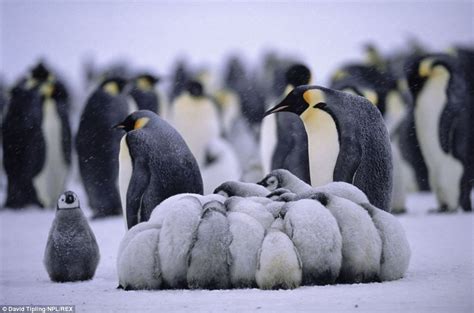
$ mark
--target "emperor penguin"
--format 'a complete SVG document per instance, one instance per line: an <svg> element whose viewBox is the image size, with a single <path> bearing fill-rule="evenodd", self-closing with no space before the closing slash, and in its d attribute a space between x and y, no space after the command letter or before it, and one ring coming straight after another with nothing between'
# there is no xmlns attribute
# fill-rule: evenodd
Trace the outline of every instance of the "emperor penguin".
<svg viewBox="0 0 474 313"><path fill-rule="evenodd" d="M290 238L285 234L284 230L283 219L277 218L265 235L263 242L258 254L257 265L257 270L255 276L258 287L262 289L291 289L299 287L302 281L302 265L299 253Z"/></svg>
<svg viewBox="0 0 474 313"><path fill-rule="evenodd" d="M147 221L155 207L164 200L171 196L182 193L203 193L203 184L199 168L196 160L183 139L174 128L155 113L145 110L141 110L133 113L114 127L125 131L120 143L119 170L119 182L122 205L128 228L140 222Z"/></svg>
<svg viewBox="0 0 474 313"><path fill-rule="evenodd" d="M189 81L185 90L172 102L170 110L170 122L182 136L195 158L201 168L206 164L206 153L209 143L215 139L220 137L221 128L217 106L209 97L205 95L203 87L198 81Z"/></svg>
<svg viewBox="0 0 474 313"><path fill-rule="evenodd" d="M342 263L342 239L338 224L334 217L322 204L317 201L309 199L304 199L287 203L285 209L284 223L286 233L293 242L299 252L302 261L303 281L303 285L316 285L333 284L338 278Z"/></svg>
<svg viewBox="0 0 474 313"><path fill-rule="evenodd" d="M185 288L187 285L187 260L195 234L201 220L202 206L198 199L192 196L184 196L173 204L163 221L158 248L159 255L161 261L162 275L165 285L169 288Z"/></svg>
<svg viewBox="0 0 474 313"><path fill-rule="evenodd" d="M253 201L248 198L234 196L226 200L224 204L228 212L239 212L244 213L252 217L260 223L265 230L269 228L273 222L274 218L272 214L266 210L264 205L260 203Z"/></svg>
<svg viewBox="0 0 474 313"><path fill-rule="evenodd" d="M261 224L254 218L242 212L229 212L228 217L229 225L232 236L232 241L229 247L230 253L232 258L232 262L230 268L230 275L231 283L234 288L251 288L256 286L255 276L257 265L257 260L258 252L261 246L265 234L265 230Z"/></svg>
<svg viewBox="0 0 474 313"><path fill-rule="evenodd" d="M354 184L367 194L371 203L384 210L390 211L390 207L392 187L392 157L388 132L380 112L365 98L317 86L298 86L285 99L273 108L267 111L266 115L277 112L285 111L297 114L303 121L308 137L308 147L310 164L311 184L314 187L323 185L332 181L344 181Z"/></svg>
<svg viewBox="0 0 474 313"><path fill-rule="evenodd" d="M45 140L41 128L42 104L42 98L39 91L40 85L25 81L20 82L12 88L7 113L3 122L2 132L3 140L3 166L5 170L7 178L7 195L5 207L16 209L20 209L31 205L43 207L39 199L33 180L41 171L45 162Z"/></svg>
<svg viewBox="0 0 474 313"><path fill-rule="evenodd" d="M226 289L231 286L230 279L230 268L232 261L229 248L232 241L232 235L229 227L229 223L224 205L216 201L211 201L203 206L202 216L189 253L188 262L187 280L189 288L194 289Z"/></svg>
<svg viewBox="0 0 474 313"><path fill-rule="evenodd" d="M294 193L301 193L307 191L312 190L312 187L305 182L289 171L284 169L277 169L272 171L261 180L258 184L263 186L269 190L274 191L280 188L284 188Z"/></svg>
<svg viewBox="0 0 474 313"><path fill-rule="evenodd" d="M264 173L268 173L273 169L288 169L298 177L306 182L310 183L308 152L308 142L306 133L303 124L299 118L289 113L284 113L277 116L270 116L262 121L260 136L260 150ZM297 63L289 67L285 74L286 87L281 98L285 97L296 87L302 85L308 85L311 80L311 71L303 64Z"/></svg>
<svg viewBox="0 0 474 313"><path fill-rule="evenodd" d="M154 112L163 117L164 117L162 105L160 102L160 98L158 94L155 89L155 85L161 80L158 77L148 73L143 73L136 76L132 81L132 87L130 91L130 94L137 105L138 110L148 110Z"/></svg>
<svg viewBox="0 0 474 313"><path fill-rule="evenodd" d="M469 99L463 72L459 67L458 61L453 57L443 54L434 54L421 57L414 62L413 68L409 69L408 78L409 86L414 98L414 115L416 134L422 153L427 165L430 185L436 195L439 205L439 211L455 211L459 206L466 211L472 211L472 206L470 198L471 190L471 168L474 162L468 148L469 128Z"/></svg>
<svg viewBox="0 0 474 313"><path fill-rule="evenodd" d="M55 282L63 282L87 280L92 279L95 273L100 257L99 249L93 232L89 225L85 216L80 208L79 201L75 193L70 191L67 191L58 198L57 205L56 215L49 233L44 255L44 264L51 280Z"/></svg>
<svg viewBox="0 0 474 313"><path fill-rule="evenodd" d="M162 276L158 251L158 244L160 236L160 226L147 222L136 225L131 229L126 234L120 245L117 261L117 269L119 281L119 289L130 290L149 290L160 289L162 284Z"/></svg>
<svg viewBox="0 0 474 313"><path fill-rule="evenodd" d="M316 193L310 198L318 201L329 210L336 220L339 227L342 240L342 263L338 279L342 283L356 283L371 282L379 280L380 266L382 251L382 244L380 236L368 212L359 205L349 200L326 193Z"/></svg>
<svg viewBox="0 0 474 313"><path fill-rule="evenodd" d="M117 185L120 143L121 134L112 129L112 126L123 120L128 114L128 103L125 96L122 92L126 84L125 80L121 78L110 78L103 81L88 99L82 113L76 138L76 148L78 155L79 170L94 218L118 215L122 214L119 191Z"/></svg>
<svg viewBox="0 0 474 313"><path fill-rule="evenodd" d="M225 197L230 197L235 196L246 197L255 196L264 197L268 195L269 191L264 187L260 185L253 183L248 183L236 181L227 181L218 186L214 191L215 194L219 194Z"/></svg>
<svg viewBox="0 0 474 313"><path fill-rule="evenodd" d="M41 127L45 141L45 162L41 171L34 179L34 184L40 200L45 207L52 208L55 204L59 195L64 191L66 179L71 165L71 129L69 121L69 113L70 101L68 92L65 86L41 61L32 71L29 79L37 81L42 84L40 91L43 98Z"/></svg>

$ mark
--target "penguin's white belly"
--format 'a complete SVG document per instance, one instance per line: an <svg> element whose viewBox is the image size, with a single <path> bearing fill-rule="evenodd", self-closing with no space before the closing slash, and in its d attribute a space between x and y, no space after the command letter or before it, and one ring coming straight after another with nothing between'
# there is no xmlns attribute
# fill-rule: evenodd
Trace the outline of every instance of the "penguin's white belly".
<svg viewBox="0 0 474 313"><path fill-rule="evenodd" d="M34 184L38 194L39 198L45 207L53 207L59 196L63 191L68 167L64 158L62 147L62 132L61 121L55 107L56 105L53 100L46 100L43 106L43 115L42 128L45 141L45 163L43 168L39 175L34 180Z"/></svg>
<svg viewBox="0 0 474 313"><path fill-rule="evenodd" d="M305 129L308 136L308 143L310 170L311 185L314 187L321 186L333 181L333 176L336 163L340 148L337 129L334 121L330 114L322 110L316 109L308 109L301 116L304 122Z"/></svg>
<svg viewBox="0 0 474 313"><path fill-rule="evenodd" d="M174 104L172 117L174 126L182 136L196 159L200 168L204 165L206 148L210 141L220 136L220 125L217 111L212 102L208 101L199 101L186 99L186 95L180 97Z"/></svg>
<svg viewBox="0 0 474 313"><path fill-rule="evenodd" d="M265 174L269 173L272 169L272 160L273 156L277 143L277 124L276 115L271 115L263 119L261 128L260 145L260 151L261 159L263 170Z"/></svg>
<svg viewBox="0 0 474 313"><path fill-rule="evenodd" d="M453 156L445 153L440 146L439 135L439 121L446 103L447 99L445 91L449 79L449 75L439 75L428 80L419 95L415 109L416 132L422 153L428 168L430 185L437 196L438 200L442 204L447 204L450 209L456 209L458 205L458 201L460 192L460 182L463 171L463 167L460 161L456 160Z"/></svg>
<svg viewBox="0 0 474 313"><path fill-rule="evenodd" d="M127 193L130 181L132 176L133 166L131 157L128 146L126 142L126 135L124 135L121 140L120 146L119 161L119 175L118 179L120 196L121 200L122 207L122 211L124 216L126 228L127 228L126 207L127 201Z"/></svg>

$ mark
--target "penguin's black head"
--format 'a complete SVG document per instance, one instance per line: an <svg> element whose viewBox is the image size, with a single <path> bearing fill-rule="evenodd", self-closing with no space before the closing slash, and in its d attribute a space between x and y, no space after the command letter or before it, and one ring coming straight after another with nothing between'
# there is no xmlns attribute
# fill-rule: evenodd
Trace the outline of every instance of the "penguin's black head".
<svg viewBox="0 0 474 313"><path fill-rule="evenodd" d="M187 83L186 86L185 90L189 92L193 97L202 97L204 94L204 92L202 84L197 81L192 80Z"/></svg>
<svg viewBox="0 0 474 313"><path fill-rule="evenodd" d="M65 210L78 208L80 207L79 202L79 200L77 196L74 192L70 191L67 191L61 195L58 200L57 205L57 209L60 210Z"/></svg>
<svg viewBox="0 0 474 313"><path fill-rule="evenodd" d="M285 76L287 84L287 85L291 85L295 87L302 85L307 85L310 83L311 77L311 73L309 69L309 68L302 64L294 64L286 71Z"/></svg>
<svg viewBox="0 0 474 313"><path fill-rule="evenodd" d="M140 110L134 112L128 116L125 120L112 127L116 129L121 129L127 132L127 133L131 131L138 130L148 126L155 121L158 116L157 114L151 111L147 110Z"/></svg>
<svg viewBox="0 0 474 313"><path fill-rule="evenodd" d="M134 78L134 86L140 90L145 91L149 91L153 89L156 84L157 83L158 83L160 79L156 76L146 73L142 74L141 74Z"/></svg>
<svg viewBox="0 0 474 313"><path fill-rule="evenodd" d="M99 88L106 93L110 95L115 96L119 95L124 89L127 84L127 80L121 77L112 77L106 79L100 84Z"/></svg>
<svg viewBox="0 0 474 313"><path fill-rule="evenodd" d="M327 89L317 86L312 86L304 85L295 88L278 104L266 112L264 116L274 113L279 112L291 112L301 116L306 110L310 108L314 108L323 109L326 105L325 101L326 97L325 92Z"/></svg>
<svg viewBox="0 0 474 313"><path fill-rule="evenodd" d="M39 62L31 71L31 77L36 80L42 82L49 80L52 80L52 75L51 73L43 63L44 62Z"/></svg>

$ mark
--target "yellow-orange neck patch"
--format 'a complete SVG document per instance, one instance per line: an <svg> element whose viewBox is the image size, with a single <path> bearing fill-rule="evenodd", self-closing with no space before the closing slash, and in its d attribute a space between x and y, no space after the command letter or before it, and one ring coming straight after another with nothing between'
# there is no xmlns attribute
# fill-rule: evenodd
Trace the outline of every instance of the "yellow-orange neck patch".
<svg viewBox="0 0 474 313"><path fill-rule="evenodd" d="M143 118L139 118L135 123L134 126L134 130L140 129L144 127L149 121L149 118L147 117L141 117Z"/></svg>

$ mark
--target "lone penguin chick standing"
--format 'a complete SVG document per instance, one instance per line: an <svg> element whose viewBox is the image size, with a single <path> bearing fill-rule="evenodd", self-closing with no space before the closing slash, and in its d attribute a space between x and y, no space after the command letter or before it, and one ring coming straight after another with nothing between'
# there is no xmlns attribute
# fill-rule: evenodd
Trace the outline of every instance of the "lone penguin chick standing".
<svg viewBox="0 0 474 313"><path fill-rule="evenodd" d="M94 234L87 221L87 220L80 207L78 198L74 192L67 191L58 198L56 215L51 228L46 246L44 257L44 264L51 280L55 282L65 282L87 280L92 279L96 270L100 257L99 249Z"/></svg>

